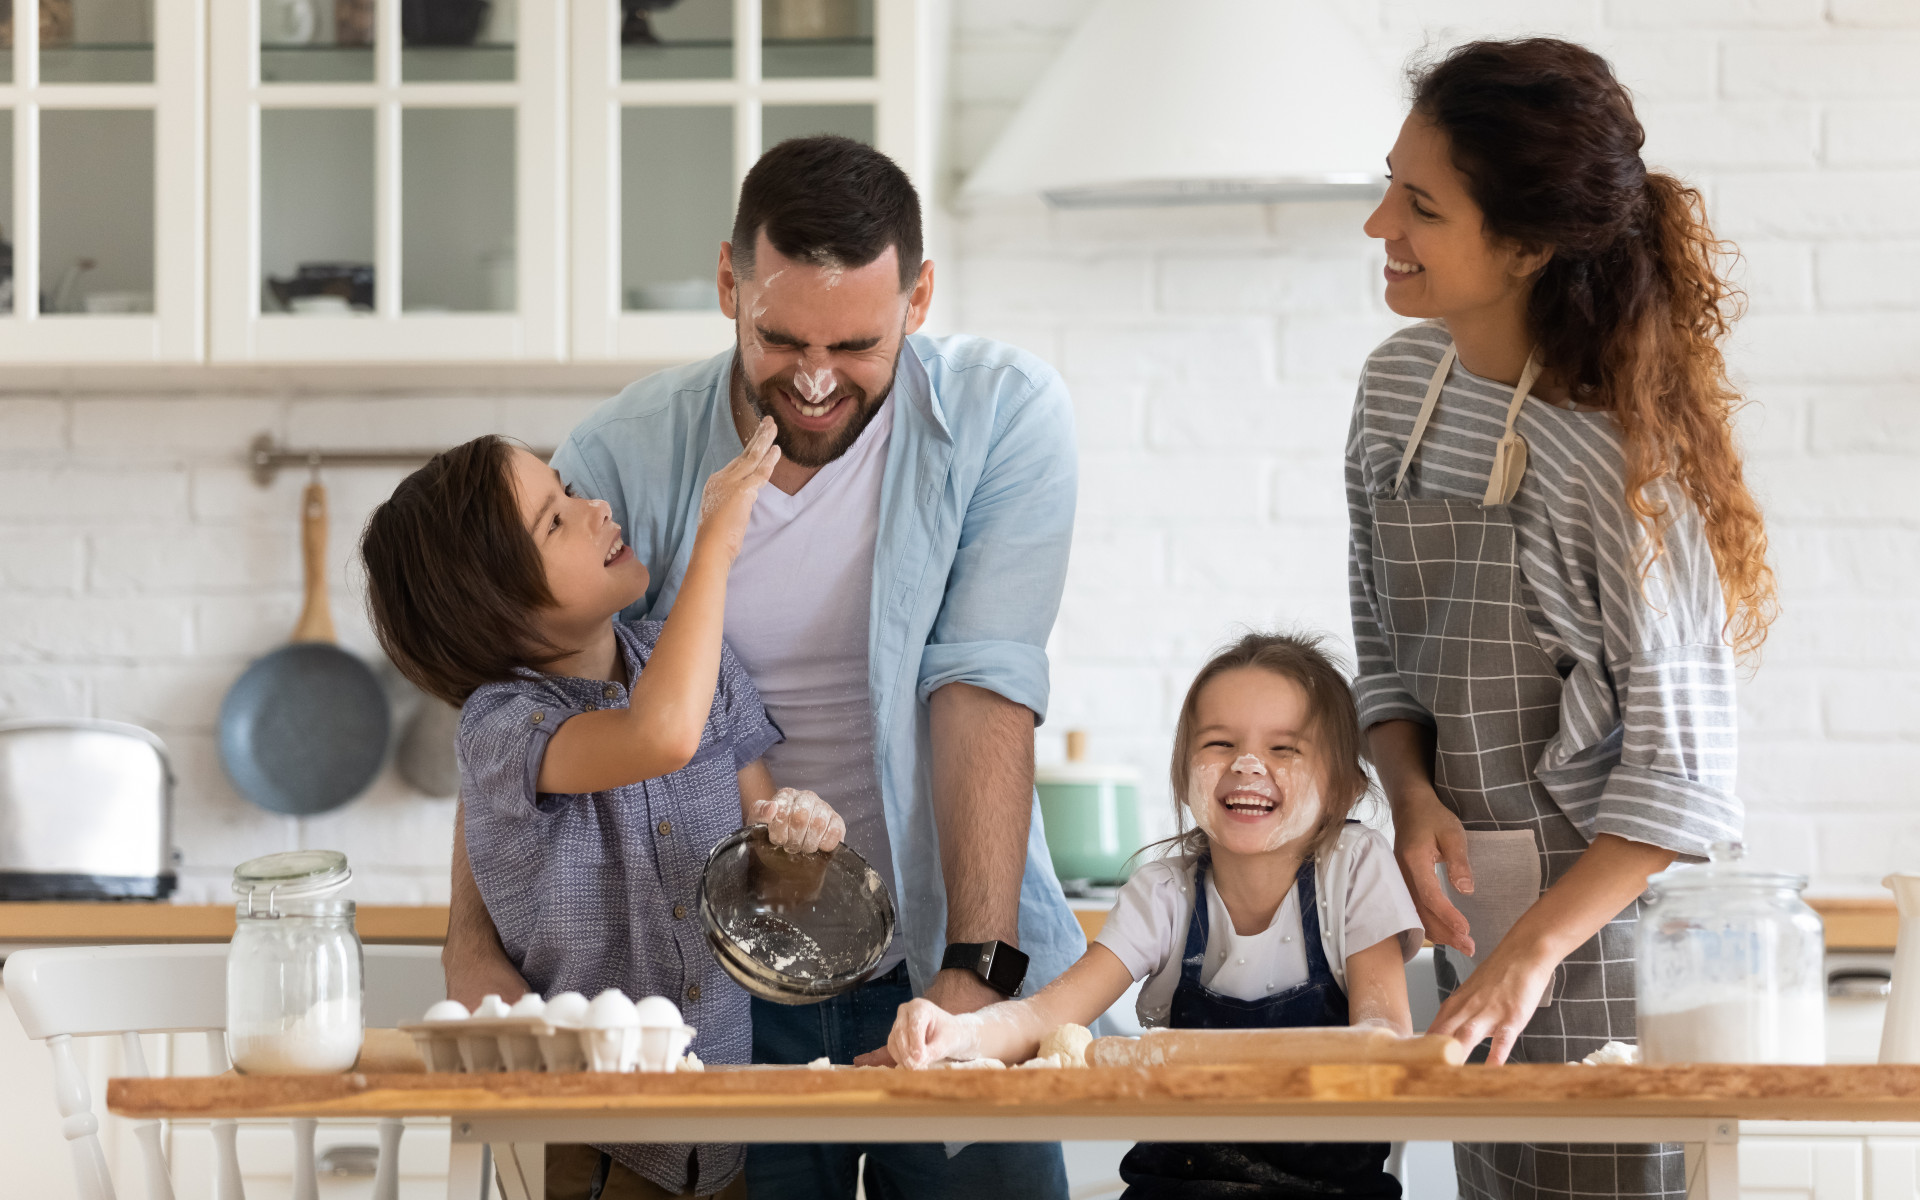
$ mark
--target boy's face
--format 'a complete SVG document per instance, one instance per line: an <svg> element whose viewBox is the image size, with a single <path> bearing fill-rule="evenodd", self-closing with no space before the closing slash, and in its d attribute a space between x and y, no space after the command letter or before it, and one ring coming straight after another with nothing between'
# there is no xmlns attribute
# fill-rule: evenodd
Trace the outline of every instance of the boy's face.
<svg viewBox="0 0 1920 1200"><path fill-rule="evenodd" d="M521 519L542 559L547 584L555 605L537 615L546 635L560 645L577 645L614 615L643 596L650 578L646 567L625 543L606 503L577 496L560 479L556 471L525 450L516 447L511 450L510 473Z"/></svg>
<svg viewBox="0 0 1920 1200"><path fill-rule="evenodd" d="M1318 754L1309 736L1311 712L1306 693L1295 681L1260 667L1227 670L1208 682L1196 699L1186 801L1194 823L1206 833L1214 853L1258 855L1302 844L1319 829L1325 810L1319 782Z"/></svg>

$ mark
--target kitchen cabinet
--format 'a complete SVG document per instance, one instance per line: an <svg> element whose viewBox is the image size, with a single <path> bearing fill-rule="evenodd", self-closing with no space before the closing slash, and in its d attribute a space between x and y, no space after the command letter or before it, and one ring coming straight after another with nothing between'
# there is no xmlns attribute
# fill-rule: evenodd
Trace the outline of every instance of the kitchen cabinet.
<svg viewBox="0 0 1920 1200"><path fill-rule="evenodd" d="M875 145L901 163L926 199L933 197L939 8L926 0L683 0L644 17L651 40L638 40L615 3L580 0L574 7L572 78L574 259L572 357L583 360L671 360L705 356L731 344L731 325L720 313L714 281L720 242L727 239L739 181L763 150L788 137L834 132Z"/></svg>
<svg viewBox="0 0 1920 1200"><path fill-rule="evenodd" d="M0 359L15 363L192 361L203 356L205 254L205 0L13 0L0 32L0 241Z"/></svg>

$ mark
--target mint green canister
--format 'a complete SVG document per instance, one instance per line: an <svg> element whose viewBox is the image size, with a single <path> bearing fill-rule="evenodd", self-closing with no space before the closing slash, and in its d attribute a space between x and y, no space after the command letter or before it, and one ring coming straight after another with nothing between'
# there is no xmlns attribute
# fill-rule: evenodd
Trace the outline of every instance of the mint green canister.
<svg viewBox="0 0 1920 1200"><path fill-rule="evenodd" d="M1056 873L1069 893L1122 884L1131 872L1130 860L1145 842L1139 806L1139 774L1134 768L1090 764L1084 761L1085 736L1077 730L1067 734L1068 762L1036 769L1036 785L1051 859Z"/></svg>

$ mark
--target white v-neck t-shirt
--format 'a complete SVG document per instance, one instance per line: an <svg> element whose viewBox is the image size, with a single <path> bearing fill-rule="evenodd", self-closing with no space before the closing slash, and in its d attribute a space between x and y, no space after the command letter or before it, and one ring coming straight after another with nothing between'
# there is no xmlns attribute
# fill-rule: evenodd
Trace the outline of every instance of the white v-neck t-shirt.
<svg viewBox="0 0 1920 1200"><path fill-rule="evenodd" d="M882 485L892 427L893 399L888 400L846 453L824 466L792 496L769 484L760 489L739 554L729 576L724 637L746 669L784 740L764 756L776 785L814 791L841 814L847 826L846 841L881 874L898 906L891 850L874 755L875 731L869 681L869 631L873 571ZM875 971L883 974L905 957L898 937Z"/></svg>

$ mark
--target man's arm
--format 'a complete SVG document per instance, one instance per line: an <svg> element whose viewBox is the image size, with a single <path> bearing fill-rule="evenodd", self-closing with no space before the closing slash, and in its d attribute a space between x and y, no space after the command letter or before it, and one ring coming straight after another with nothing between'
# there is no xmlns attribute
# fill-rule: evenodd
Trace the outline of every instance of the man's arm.
<svg viewBox="0 0 1920 1200"><path fill-rule="evenodd" d="M1019 936L1019 902L1030 824L1034 770L1033 731L1036 717L1031 710L984 688L952 682L930 696L933 804L948 902L947 942L972 943L997 940L1017 945ZM939 972L925 995L950 1013L970 1012L1003 998L969 970L952 969Z"/></svg>
<svg viewBox="0 0 1920 1200"><path fill-rule="evenodd" d="M472 1009L488 994L497 994L510 1004L530 990L506 954L473 878L464 840L464 802L457 814L452 858L449 928L442 956L448 996Z"/></svg>

